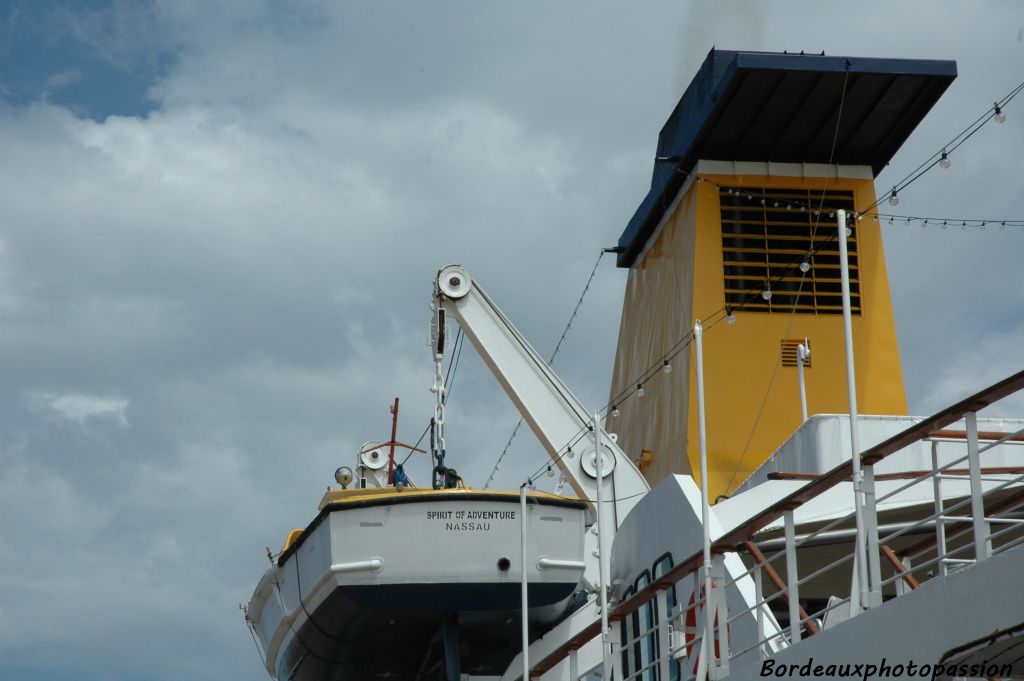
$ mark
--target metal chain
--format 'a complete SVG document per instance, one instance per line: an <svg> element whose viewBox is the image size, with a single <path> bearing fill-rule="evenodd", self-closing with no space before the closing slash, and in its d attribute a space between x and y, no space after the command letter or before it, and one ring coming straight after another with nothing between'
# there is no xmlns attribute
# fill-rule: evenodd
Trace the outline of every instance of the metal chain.
<svg viewBox="0 0 1024 681"><path fill-rule="evenodd" d="M443 356L438 354L435 360L435 372L434 381L431 391L435 394L436 398L434 414L435 423L437 428L437 439L439 451L443 452L445 449L444 428L445 420L445 401L444 397L445 393L445 381L442 369L443 361Z"/></svg>

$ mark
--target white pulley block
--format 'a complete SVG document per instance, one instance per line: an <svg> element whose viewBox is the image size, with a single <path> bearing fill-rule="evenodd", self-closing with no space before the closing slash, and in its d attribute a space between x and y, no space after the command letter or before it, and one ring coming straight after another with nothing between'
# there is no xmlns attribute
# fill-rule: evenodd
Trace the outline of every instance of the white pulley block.
<svg viewBox="0 0 1024 681"><path fill-rule="evenodd" d="M366 468L372 470L378 470L384 467L388 462L388 453L383 446L375 446L381 443L371 441L364 444L360 449L360 453L359 458L362 465Z"/></svg>
<svg viewBox="0 0 1024 681"><path fill-rule="evenodd" d="M597 456L592 444L589 444L587 450L581 454L581 467L585 473L594 478L597 478ZM606 445L602 443L602 478L609 476L615 468L616 458L610 448Z"/></svg>
<svg viewBox="0 0 1024 681"><path fill-rule="evenodd" d="M452 299L458 299L463 297L471 291L472 280L468 273L459 265L450 265L445 267L439 272L437 280L438 290L445 296Z"/></svg>

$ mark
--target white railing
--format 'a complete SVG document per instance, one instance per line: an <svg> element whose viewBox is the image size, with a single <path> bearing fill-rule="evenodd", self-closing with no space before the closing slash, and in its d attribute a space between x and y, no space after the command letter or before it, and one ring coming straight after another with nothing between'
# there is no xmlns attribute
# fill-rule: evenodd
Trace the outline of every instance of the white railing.
<svg viewBox="0 0 1024 681"><path fill-rule="evenodd" d="M870 483L907 479L879 496L867 495L861 541L857 541L853 510L799 536L793 510L850 479L853 467L850 461L808 481L806 485L710 544L712 586L710 597L703 591L705 546L620 603L609 605L612 648L610 678L616 681L676 681L720 679L728 675L730 660L755 653L763 659L831 626L836 618L845 619L919 587L921 583L965 568L1024 542L1024 516L1013 512L1024 507L1024 467L984 467L984 455L1000 446L1024 444L1024 428L1011 433L978 433L977 412L1024 387L1024 372L1020 372L925 420L860 454L861 470ZM837 573L856 579L855 548L826 564L800 569L800 550L836 540L877 551L868 564L866 589L854 584L848 596L830 596L825 606L809 614L800 607L802 591ZM912 520L878 526L877 507L920 486L931 486L932 513ZM918 442L932 443L931 468L875 475L874 464ZM589 629L531 667L530 678L539 677L596 636ZM754 601L744 608L728 611L726 594L742 582L754 585ZM944 481L969 481L969 493L950 504L943 498ZM749 567L744 573L730 575L722 568L723 554L738 553ZM740 641L731 640L732 625L750 622L756 620L756 636ZM939 443L946 449L959 444L965 448L963 455L940 465ZM965 431L942 430L962 419ZM892 574L882 579L879 566L887 564ZM766 536L776 532L778 519L782 519L782 537ZM777 619L785 620L787 627L766 626ZM714 620L712 635L706 638L706 622ZM693 594L685 607L680 601L683 593ZM716 617L704 616L709 601ZM715 641L710 655L704 639ZM588 670L574 670L575 681ZM669 592L676 594L675 603L668 602ZM782 565L785 578L775 567Z"/></svg>

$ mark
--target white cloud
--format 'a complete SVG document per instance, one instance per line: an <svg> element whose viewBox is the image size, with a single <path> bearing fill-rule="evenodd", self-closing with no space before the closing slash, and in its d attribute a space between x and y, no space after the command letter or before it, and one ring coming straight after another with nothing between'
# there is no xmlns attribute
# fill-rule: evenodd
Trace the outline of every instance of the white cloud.
<svg viewBox="0 0 1024 681"><path fill-rule="evenodd" d="M66 393L33 391L26 394L26 400L30 406L42 415L50 417L62 422L71 422L83 427L92 421L109 421L123 428L129 426L126 413L130 400L118 398L70 392Z"/></svg>

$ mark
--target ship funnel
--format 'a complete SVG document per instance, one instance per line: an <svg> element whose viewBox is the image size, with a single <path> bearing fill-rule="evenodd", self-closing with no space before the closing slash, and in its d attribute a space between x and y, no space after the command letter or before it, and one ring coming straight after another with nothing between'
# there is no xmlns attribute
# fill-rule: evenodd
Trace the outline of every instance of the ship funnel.
<svg viewBox="0 0 1024 681"><path fill-rule="evenodd" d="M696 420L690 332L696 319L703 319L710 487L712 498L734 491L803 421L797 391L798 347L806 341L815 351L803 364L809 413L842 413L847 408L836 213L840 208L855 216L849 241L858 399L863 413L905 414L907 409L883 249L874 179L956 76L955 62L740 52L712 50L661 131L654 159L652 186L619 240L618 266L629 269L609 403L616 406L607 428L618 432L625 452L638 459L651 486L669 474L689 474L697 468Z"/></svg>

